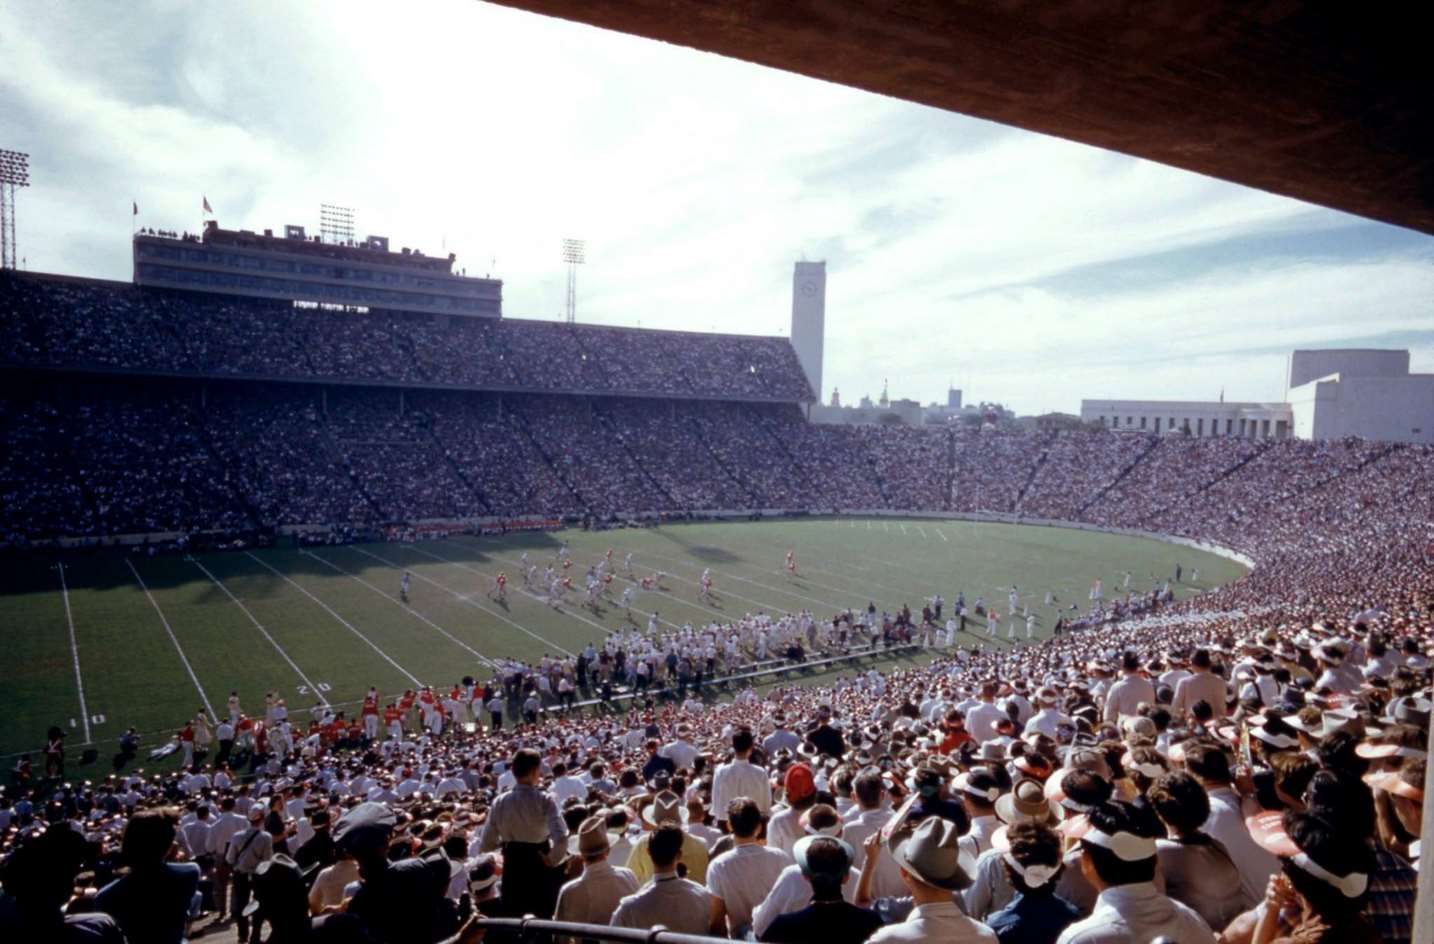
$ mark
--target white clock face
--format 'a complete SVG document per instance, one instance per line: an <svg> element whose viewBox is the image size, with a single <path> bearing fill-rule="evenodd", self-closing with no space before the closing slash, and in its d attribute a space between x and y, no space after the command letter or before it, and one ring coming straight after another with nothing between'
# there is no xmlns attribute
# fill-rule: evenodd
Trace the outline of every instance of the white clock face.
<svg viewBox="0 0 1434 944"><path fill-rule="evenodd" d="M804 296L811 297L815 295L817 291L817 286L812 282L808 281L803 283L801 286L801 292Z"/></svg>

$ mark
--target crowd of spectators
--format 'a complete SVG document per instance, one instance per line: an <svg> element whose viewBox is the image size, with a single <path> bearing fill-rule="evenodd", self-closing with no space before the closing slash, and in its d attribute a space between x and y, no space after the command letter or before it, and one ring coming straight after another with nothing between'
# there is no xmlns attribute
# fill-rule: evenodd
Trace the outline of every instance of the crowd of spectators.
<svg viewBox="0 0 1434 944"><path fill-rule="evenodd" d="M789 342L782 338L661 331L537 321L298 307L288 302L158 290L83 280L4 273L0 278L0 363L51 368L154 371L196 376L408 384L443 387L805 401L812 395Z"/></svg>
<svg viewBox="0 0 1434 944"><path fill-rule="evenodd" d="M768 362L731 340L690 336L553 326L513 329L225 302L8 276L0 295L4 356L16 364L417 383L437 372L512 392L127 378L12 385L0 399L0 540L326 524L347 528L438 518L587 516L734 509L984 512L1140 529L1219 543L1258 563L1241 581L1175 603L1155 594L1095 606L1045 642L964 648L959 634L936 635L942 654L930 667L849 673L824 687L739 690L729 703L700 697L713 676L794 647L820 653L879 635L857 613L750 617L733 625L632 632L570 660L499 667L490 680L456 679L444 698L400 697L384 727L317 707L313 718L197 718L187 729L193 762L173 774L120 773L91 785L26 775L0 801L0 931L10 940L178 941L200 911L227 916L251 939L366 941L474 940L464 915L543 915L774 940L1189 941L1409 941L1423 786L1434 597L1434 448L1409 445L806 424L794 402L742 402L753 390L793 390L788 346L759 344ZM564 710L617 685L643 689L628 712ZM559 394L570 389L635 390L649 397Z"/></svg>

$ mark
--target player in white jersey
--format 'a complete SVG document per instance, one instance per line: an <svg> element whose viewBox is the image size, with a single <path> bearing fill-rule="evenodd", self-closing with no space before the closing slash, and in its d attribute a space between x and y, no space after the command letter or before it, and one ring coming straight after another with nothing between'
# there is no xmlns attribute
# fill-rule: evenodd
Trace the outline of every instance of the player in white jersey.
<svg viewBox="0 0 1434 944"><path fill-rule="evenodd" d="M406 604L409 600L410 572L405 570L401 576L400 587L400 594L401 600Z"/></svg>
<svg viewBox="0 0 1434 944"><path fill-rule="evenodd" d="M712 579L710 569L704 569L700 580L699 599L710 603L712 599Z"/></svg>
<svg viewBox="0 0 1434 944"><path fill-rule="evenodd" d="M621 604L624 609L627 620L632 621L631 609L633 600L634 588L630 585L624 588L621 598Z"/></svg>
<svg viewBox="0 0 1434 944"><path fill-rule="evenodd" d="M1200 571L1198 567L1196 567L1192 570L1191 577L1191 583L1198 583L1200 576Z"/></svg>
<svg viewBox="0 0 1434 944"><path fill-rule="evenodd" d="M647 634L650 636L655 636L658 628L658 615L656 611L649 614L647 629Z"/></svg>
<svg viewBox="0 0 1434 944"><path fill-rule="evenodd" d="M568 543L565 539L561 543L556 556L560 559L564 559L570 556L570 552Z"/></svg>
<svg viewBox="0 0 1434 944"><path fill-rule="evenodd" d="M630 579L634 573L632 560L633 556L631 552L626 552L624 560L624 570Z"/></svg>
<svg viewBox="0 0 1434 944"><path fill-rule="evenodd" d="M1035 615L1027 614L1025 618L1026 632L1026 637L1029 641L1034 639L1035 625Z"/></svg>
<svg viewBox="0 0 1434 944"><path fill-rule="evenodd" d="M789 549L786 553L785 560L785 567L788 573L792 576L796 576L798 572L793 550Z"/></svg>
<svg viewBox="0 0 1434 944"><path fill-rule="evenodd" d="M520 563L523 570L527 569L530 564L528 551L523 551L520 557Z"/></svg>
<svg viewBox="0 0 1434 944"><path fill-rule="evenodd" d="M1101 579L1097 578L1092 587L1089 594L1089 598L1092 603L1099 603L1103 598L1103 584Z"/></svg>
<svg viewBox="0 0 1434 944"><path fill-rule="evenodd" d="M1008 594L1008 612L1013 614L1017 611L1019 603L1019 595L1016 587L1014 584Z"/></svg>
<svg viewBox="0 0 1434 944"><path fill-rule="evenodd" d="M1122 585L1123 589L1128 589L1130 586L1132 578L1132 573L1128 570L1123 572L1123 583Z"/></svg>

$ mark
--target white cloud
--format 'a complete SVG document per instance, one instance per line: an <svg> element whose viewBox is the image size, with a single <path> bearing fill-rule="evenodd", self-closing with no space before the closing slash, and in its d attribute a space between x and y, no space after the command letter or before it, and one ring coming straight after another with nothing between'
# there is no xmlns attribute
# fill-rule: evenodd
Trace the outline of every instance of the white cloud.
<svg viewBox="0 0 1434 944"><path fill-rule="evenodd" d="M320 201L356 206L359 231L389 234L397 244L456 251L461 266L505 278L505 308L512 316L557 317L563 302L559 239L587 238L590 259L580 276L580 318L608 323L776 334L787 329L791 262L803 255L829 258L827 380L853 398L891 378L893 393L936 399L950 376L972 381L968 396L1004 400L1023 410L1074 407L1081 396L1201 395L1227 377L1232 397L1278 395L1279 355L1247 352L1427 325L1431 242L1419 236L1373 258L1262 258L1195 266L1195 252L1227 240L1349 227L1350 217L1146 162L685 49L465 0L399 6L374 2L136 3L119 16L98 0L59 6L24 0L0 8L0 127L14 130L0 145L31 151L36 185L21 202L22 249L33 268L127 279L129 200L140 202L143 224L183 230L198 225L198 195L207 194L226 225L260 228L316 221ZM1093 273L1077 292L1062 277L1071 271Z"/></svg>

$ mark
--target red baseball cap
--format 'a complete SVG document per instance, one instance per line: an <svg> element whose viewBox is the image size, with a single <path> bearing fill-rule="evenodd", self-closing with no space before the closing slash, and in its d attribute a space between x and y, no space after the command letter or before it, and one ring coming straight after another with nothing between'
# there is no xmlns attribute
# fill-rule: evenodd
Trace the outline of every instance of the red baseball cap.
<svg viewBox="0 0 1434 944"><path fill-rule="evenodd" d="M792 801L801 801L807 797L815 794L816 790L813 773L810 767L804 763L797 763L790 766L785 775L784 788L787 798Z"/></svg>

